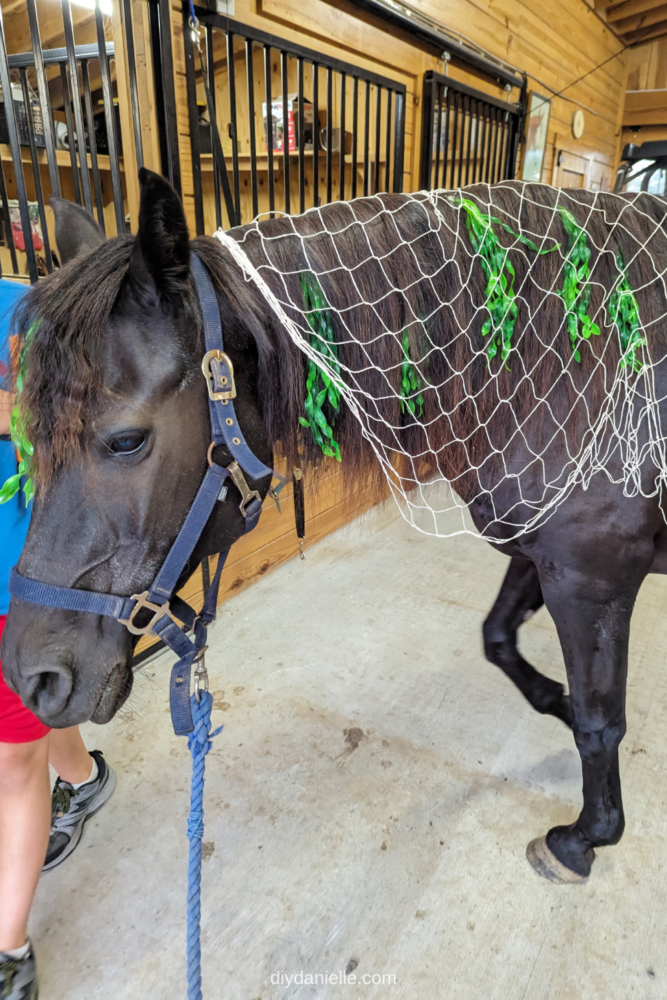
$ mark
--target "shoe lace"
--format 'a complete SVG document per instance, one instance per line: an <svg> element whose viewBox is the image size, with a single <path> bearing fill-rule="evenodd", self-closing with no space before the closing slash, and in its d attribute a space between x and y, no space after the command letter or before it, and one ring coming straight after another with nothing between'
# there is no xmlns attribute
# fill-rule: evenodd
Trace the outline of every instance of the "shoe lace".
<svg viewBox="0 0 667 1000"><path fill-rule="evenodd" d="M6 998L10 997L13 990L13 984L21 964L20 960L10 959L0 962L0 998Z"/></svg>

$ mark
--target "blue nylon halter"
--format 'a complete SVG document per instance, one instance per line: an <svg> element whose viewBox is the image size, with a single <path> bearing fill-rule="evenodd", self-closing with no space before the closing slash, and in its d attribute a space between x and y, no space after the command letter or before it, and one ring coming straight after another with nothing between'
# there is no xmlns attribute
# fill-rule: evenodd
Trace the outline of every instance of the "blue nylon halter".
<svg viewBox="0 0 667 1000"><path fill-rule="evenodd" d="M202 312L206 352L202 365L208 387L212 440L208 455L209 467L183 525L150 589L143 594L125 597L48 584L21 575L15 566L10 575L9 590L14 598L38 605L111 617L125 623L134 634L154 634L165 642L180 658L172 669L170 684L170 702L172 721L176 735L185 735L193 731L190 686L192 666L204 657L207 628L215 614L220 578L229 549L220 553L216 573L205 596L203 609L198 613L174 593L176 585L218 501L224 501L227 494L226 480L230 477L241 493L240 509L245 520L245 534L258 524L262 506L260 494L247 485L243 472L255 482L276 473L260 461L247 444L237 420L234 404L235 388L232 362L225 353L217 297L208 272L199 257L192 255L191 269ZM214 447L225 444L232 457L230 465L223 468L212 461L211 454ZM134 618L143 607L154 613L150 624L139 628L133 624Z"/></svg>

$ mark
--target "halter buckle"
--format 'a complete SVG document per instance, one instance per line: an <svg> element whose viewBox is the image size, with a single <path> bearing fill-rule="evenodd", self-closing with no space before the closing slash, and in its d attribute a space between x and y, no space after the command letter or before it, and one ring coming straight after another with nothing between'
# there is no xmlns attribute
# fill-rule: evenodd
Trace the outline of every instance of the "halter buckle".
<svg viewBox="0 0 667 1000"><path fill-rule="evenodd" d="M261 503L261 497L259 492L250 489L243 473L237 462L233 461L227 468L228 471L232 478L234 483L241 493L242 498L240 506L241 513L246 517L246 507L253 499L257 499Z"/></svg>
<svg viewBox="0 0 667 1000"><path fill-rule="evenodd" d="M173 619L168 601L163 605L158 605L152 602L148 601L149 591L146 591L141 594L133 594L132 598L136 603L128 619L119 619L120 622L125 625L132 634L139 635L155 635L153 629L158 620L166 614ZM142 627L138 627L134 623L135 616L143 607L154 613L152 618L148 624Z"/></svg>
<svg viewBox="0 0 667 1000"><path fill-rule="evenodd" d="M202 371L206 379L209 396L212 401L227 401L236 398L236 391L232 361L224 351L217 349L212 349L205 354L202 361ZM212 365L216 361L217 367L223 371L212 370Z"/></svg>

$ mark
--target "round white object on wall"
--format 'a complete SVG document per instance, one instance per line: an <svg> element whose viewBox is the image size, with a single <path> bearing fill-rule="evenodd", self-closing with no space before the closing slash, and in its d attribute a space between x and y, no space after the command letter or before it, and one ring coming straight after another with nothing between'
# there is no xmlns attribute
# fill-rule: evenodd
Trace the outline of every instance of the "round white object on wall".
<svg viewBox="0 0 667 1000"><path fill-rule="evenodd" d="M579 109L574 112L572 119L572 133L575 139L580 139L584 132L585 126L585 119L583 110Z"/></svg>

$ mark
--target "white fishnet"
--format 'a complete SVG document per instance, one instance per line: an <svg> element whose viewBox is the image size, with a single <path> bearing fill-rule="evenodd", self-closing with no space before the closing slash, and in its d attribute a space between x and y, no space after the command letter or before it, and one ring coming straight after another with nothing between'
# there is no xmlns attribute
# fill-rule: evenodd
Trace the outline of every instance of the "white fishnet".
<svg viewBox="0 0 667 1000"><path fill-rule="evenodd" d="M246 280L255 284L300 350L335 382L377 457L404 518L421 532L446 537L471 531L463 503L439 471L420 482L419 468L425 454L408 454L402 445L404 424L392 425L385 420L381 435L371 398L360 383L360 373L341 364L337 374L311 343L312 333L304 306L288 289L286 279L303 270L281 270L273 263L272 242L297 238L308 262L309 242L325 232L338 235L354 226L368 227L368 203L395 226L397 244L410 250L419 278L402 288L407 309L424 329L444 304L441 300L429 315L416 315L405 293L422 281L435 290L435 282L445 266L456 266L463 294L473 267L481 267L461 219L462 199L471 197L493 216L500 212L518 235L528 237L543 251L554 246L554 238L526 230L521 223L521 211L539 186L513 182L495 187L512 191L516 197L515 213L492 203L493 188L482 184L471 190L420 192L403 197L401 205L381 196L346 203L350 220L336 230L328 230L326 209L314 208L300 217L286 217L287 231L274 236L258 218L234 236L221 230L214 234L240 266ZM491 444L489 449L502 464L504 478L515 481L520 498L508 508L496 510L495 497L485 491L485 500L492 505L491 527L498 526L497 542L519 537L547 519L577 486L587 489L594 474L603 470L612 482L622 484L625 496L660 494L667 475L666 451L654 370L660 363L657 333L665 313L644 323L640 310L642 345L635 351L641 371L615 364L609 378L607 355L613 336L619 344L619 331L606 320L613 284L604 288L592 273L590 285L602 290L602 302L592 317L602 326L595 368L605 368L606 398L591 411L585 391L594 376L578 389L572 376L577 364L571 350L563 351L557 337L542 338L539 321L531 322L537 302L560 291L563 268L551 286L540 289L533 270L537 256L516 239L510 247L514 261L520 253L527 263L526 275L515 289L517 306L528 318L511 347L518 348L523 337L534 336L570 379L577 405L585 406L586 426L575 449L564 432L568 417L559 420L548 394L540 395L533 381L534 368L524 373L535 401L533 413L544 407L556 428L548 439L537 441L519 421L502 450ZM603 245L588 243L600 253L616 253L619 228L625 230L637 246L635 257L645 250L660 224L641 207L641 195L621 198L607 193L581 205L578 220L584 231L595 213L605 213L602 200L617 199L620 215L607 229ZM357 283L357 269L372 260L382 263L366 235L367 257L349 268L338 253L338 267L323 272L312 266L318 278L346 271L357 293L357 301L337 311L337 345L354 344L362 348L370 366L369 342L362 343L353 332L353 311L370 306L377 320L377 336L401 338L405 323L398 330L387 327L381 309L385 295L369 302ZM422 206L432 235L437 235L442 251L442 265L426 274L411 240L406 240L394 218L406 200ZM475 304L470 322L455 335L468 337L471 363L481 355L488 364L487 344L472 336L471 325L487 313L484 302ZM652 259L653 273L645 286L633 289L635 295L652 288L665 300L667 259ZM640 215L648 233L643 243L623 223L623 213L631 210ZM453 421L455 407L447 408L447 380L436 386L441 408L436 419ZM246 241L260 239L265 261L255 266L243 246ZM519 470L506 459L520 441L529 454ZM552 207L532 201L543 212L573 207L558 190ZM318 233L302 233L297 220L319 215ZM465 448L469 470L480 469L467 450L472 436L453 436ZM499 354L488 368L489 379L498 379L503 370ZM557 438L567 443L555 468L553 457ZM442 210L443 204L456 208L456 226ZM400 397L391 379L385 378L387 396ZM493 428L495 411L479 426ZM566 258L565 240L554 253ZM428 354L442 349L428 339ZM563 330L567 313L561 302ZM624 261L626 272L634 257ZM418 365L427 355L411 360ZM476 407L474 394L467 399ZM532 488L524 488L528 477Z"/></svg>

